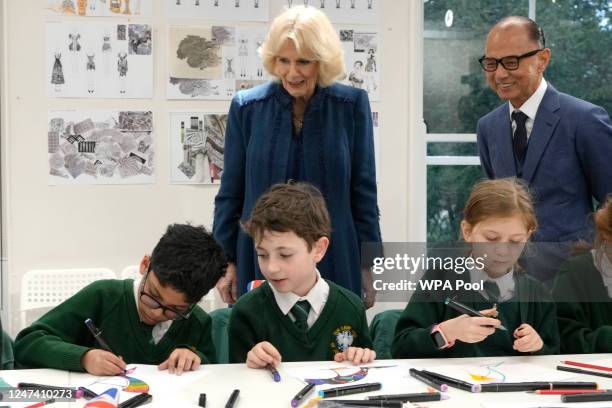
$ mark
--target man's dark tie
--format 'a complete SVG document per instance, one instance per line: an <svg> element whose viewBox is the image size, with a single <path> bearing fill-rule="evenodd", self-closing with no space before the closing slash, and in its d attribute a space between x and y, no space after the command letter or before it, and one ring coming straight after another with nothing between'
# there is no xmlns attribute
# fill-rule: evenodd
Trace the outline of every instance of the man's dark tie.
<svg viewBox="0 0 612 408"><path fill-rule="evenodd" d="M490 301L495 302L497 302L500 296L500 289L497 283L493 281L487 279L484 283L484 289L488 296Z"/></svg>
<svg viewBox="0 0 612 408"><path fill-rule="evenodd" d="M299 330L305 332L308 330L308 326L307 322L308 316L311 306L307 300L302 300L304 301L299 301L292 307L290 311L295 320L294 323Z"/></svg>
<svg viewBox="0 0 612 408"><path fill-rule="evenodd" d="M512 118L516 124L516 128L513 137L513 145L515 156L521 164L524 160L527 148L527 142L528 144L526 125L527 115L520 111L517 110L512 113Z"/></svg>

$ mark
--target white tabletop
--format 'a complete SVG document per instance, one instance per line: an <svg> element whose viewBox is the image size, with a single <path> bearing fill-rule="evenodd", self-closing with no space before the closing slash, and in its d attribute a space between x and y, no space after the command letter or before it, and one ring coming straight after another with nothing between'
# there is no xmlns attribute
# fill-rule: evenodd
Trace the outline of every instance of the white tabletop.
<svg viewBox="0 0 612 408"><path fill-rule="evenodd" d="M279 371L283 380L276 384L267 370L248 369L245 364L205 365L197 371L174 376L150 366L139 366L132 375L150 384L153 402L145 407L163 407L168 408L197 407L199 393L207 393L207 407L223 408L232 391L237 388L241 392L235 408L260 408L289 407L291 399L305 385L300 379L291 377L299 370L339 367L335 362L296 362L282 364ZM369 395L426 392L426 387L407 375L409 368L430 368L443 366L451 370L471 366L477 366L495 361L508 367L531 367L531 373L508 373L515 380L531 380L538 376L538 370L554 370L561 360L571 360L612 365L612 354L565 356L535 356L492 358L393 360L380 360L371 365L378 366L397 366L393 368L383 368L361 381L370 382L375 378L383 383L383 390L345 397L352 399L362 399ZM612 407L612 403L562 404L559 396L537 395L524 392L500 393L471 393L451 388L448 394L450 398L445 401L422 403L421 407L505 407L510 408L561 407ZM86 374L41 369L0 371L0 378L12 385L23 382L71 386L86 386L97 381L113 383L112 379L102 379ZM542 381L560 380L571 381L595 381L603 388L612 388L612 378L597 377L579 374L556 372L564 378L536 378ZM48 407L83 407L85 399L70 403L56 403ZM11 407L20 408L29 405L25 403L10 403ZM102 384L94 384L99 389Z"/></svg>

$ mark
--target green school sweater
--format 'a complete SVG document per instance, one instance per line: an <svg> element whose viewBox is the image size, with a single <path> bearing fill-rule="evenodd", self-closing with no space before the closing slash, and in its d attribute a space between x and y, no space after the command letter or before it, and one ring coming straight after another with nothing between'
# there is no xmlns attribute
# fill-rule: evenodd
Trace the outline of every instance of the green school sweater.
<svg viewBox="0 0 612 408"><path fill-rule="evenodd" d="M215 351L211 336L211 318L197 306L187 320L174 322L160 341L154 345L151 334L153 327L140 322L135 301L133 279L125 280L100 280L89 285L47 313L29 327L21 331L15 340L15 353L17 362L23 366L35 368L51 368L74 371L85 371L80 362L83 356L90 348L99 348L84 322L89 317L102 331L102 335L115 354L122 356L127 364L160 364L177 348L191 348L196 351L204 363L215 362Z"/></svg>
<svg viewBox="0 0 612 408"><path fill-rule="evenodd" d="M462 303L476 310L489 309L493 304L476 291L416 291L397 323L392 349L393 358L438 358L500 356L525 355L513 349L513 332L521 323L528 323L538 332L544 343L544 348L533 354L554 354L559 352L558 330L555 313L555 305L541 284L524 273L515 273L515 298L498 304L499 318L508 331L497 330L480 343L466 343L458 341L450 348L438 350L430 334L433 326L449 319L457 317L461 314L443 303L445 297L454 297ZM457 280L470 281L469 271L461 275L451 272L429 271L423 279L433 279L450 280L454 289Z"/></svg>
<svg viewBox="0 0 612 408"><path fill-rule="evenodd" d="M229 327L229 355L231 363L245 362L247 354L258 342L269 341L280 353L283 361L308 361L333 360L334 354L341 351L344 341L353 347L372 348L364 307L360 299L353 293L327 280L329 286L329 296L320 315L307 332L300 332L288 315L284 315L277 304L272 291L267 282L241 297L232 310Z"/></svg>
<svg viewBox="0 0 612 408"><path fill-rule="evenodd" d="M560 269L552 294L557 302L557 313L560 332L562 353L612 353L612 302L605 287L600 273L595 267L591 253L589 252L573 258Z"/></svg>

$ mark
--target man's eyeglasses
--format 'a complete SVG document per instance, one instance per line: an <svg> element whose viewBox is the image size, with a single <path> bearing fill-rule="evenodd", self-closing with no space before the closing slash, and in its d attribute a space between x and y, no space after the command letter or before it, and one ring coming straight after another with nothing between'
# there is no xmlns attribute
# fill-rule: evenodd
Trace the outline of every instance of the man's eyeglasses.
<svg viewBox="0 0 612 408"><path fill-rule="evenodd" d="M501 64L504 69L512 71L513 70L517 70L519 67L520 60L537 54L539 52L544 50L543 48L541 49L537 49L521 55L517 56L507 56L499 59L488 57L483 56L478 60L481 66L485 71L489 72L493 72L497 70L499 64Z"/></svg>
<svg viewBox="0 0 612 408"><path fill-rule="evenodd" d="M146 292L144 290L145 283L149 273L149 269L143 279L141 284L140 291L140 299L144 305L152 309L162 309L164 316L170 320L175 320L179 321L188 319L195 306L195 304L190 305L183 310L178 310L175 308L167 306L163 304L153 296Z"/></svg>

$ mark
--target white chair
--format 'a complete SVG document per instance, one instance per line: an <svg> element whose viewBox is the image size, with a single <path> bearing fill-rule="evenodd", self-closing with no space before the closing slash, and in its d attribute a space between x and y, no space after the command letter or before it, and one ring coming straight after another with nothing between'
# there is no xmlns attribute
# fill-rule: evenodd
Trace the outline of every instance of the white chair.
<svg viewBox="0 0 612 408"><path fill-rule="evenodd" d="M140 273L140 266L138 265L129 265L122 270L121 275L121 279L132 279L136 280L140 278L141 274Z"/></svg>
<svg viewBox="0 0 612 408"><path fill-rule="evenodd" d="M54 307L73 295L84 287L93 282L102 279L116 279L115 273L111 270L107 268L79 268L77 269L51 269L31 270L25 273L21 282L20 304L21 318L21 328L26 327L26 312L34 309L49 308Z"/></svg>

